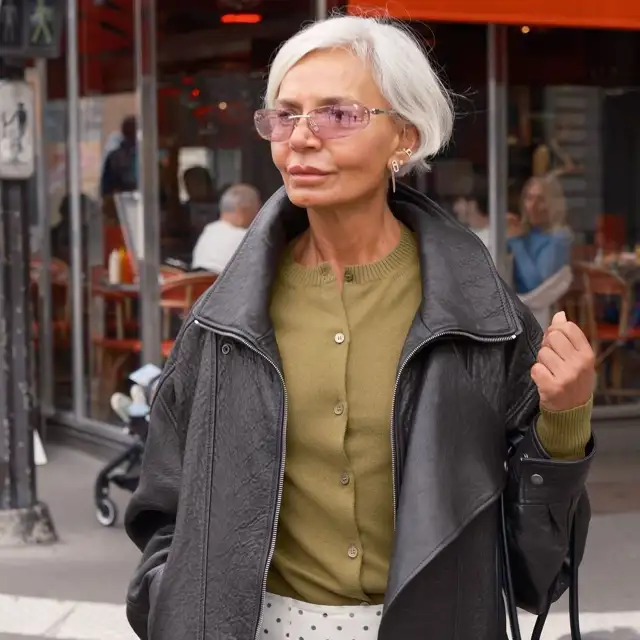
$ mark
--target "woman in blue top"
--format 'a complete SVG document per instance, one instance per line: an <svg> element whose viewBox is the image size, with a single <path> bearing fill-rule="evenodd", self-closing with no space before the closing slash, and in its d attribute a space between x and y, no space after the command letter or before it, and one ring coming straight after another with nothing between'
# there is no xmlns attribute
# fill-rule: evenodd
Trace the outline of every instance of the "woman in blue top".
<svg viewBox="0 0 640 640"><path fill-rule="evenodd" d="M517 217L510 213L508 217L508 249L513 258L513 275L516 292L523 294L535 289L569 263L572 239L571 234L565 222L566 214L566 206L561 186L555 176L531 177L523 188L521 200L521 218Z"/></svg>

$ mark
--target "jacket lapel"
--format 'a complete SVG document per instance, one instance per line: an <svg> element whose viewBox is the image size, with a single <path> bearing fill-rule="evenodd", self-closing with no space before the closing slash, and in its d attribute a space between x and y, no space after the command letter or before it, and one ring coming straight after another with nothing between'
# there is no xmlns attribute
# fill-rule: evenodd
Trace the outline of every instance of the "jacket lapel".
<svg viewBox="0 0 640 640"><path fill-rule="evenodd" d="M398 191L391 196L390 205L395 215L416 233L419 247L423 285L423 302L407 340L405 352L429 335L454 330L486 337L500 337L520 330L514 309L485 247L476 237L424 196L404 185L398 185ZM195 316L217 329L238 334L278 361L278 355L269 314L271 287L277 273L279 261L288 243L308 227L307 213L291 204L283 187L269 199L252 225L232 260L212 288L199 302L194 309Z"/></svg>

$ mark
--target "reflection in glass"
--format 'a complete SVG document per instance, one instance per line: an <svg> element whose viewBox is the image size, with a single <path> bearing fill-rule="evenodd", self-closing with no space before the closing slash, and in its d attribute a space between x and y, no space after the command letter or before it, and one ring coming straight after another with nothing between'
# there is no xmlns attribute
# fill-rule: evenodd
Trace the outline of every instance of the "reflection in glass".
<svg viewBox="0 0 640 640"><path fill-rule="evenodd" d="M640 89L633 63L640 52L638 33L597 30L530 28L526 33L513 27L509 35L509 65L510 71L509 174L508 247L513 263L514 287L528 298L547 292L548 312L561 309L584 329L602 363L596 402L609 401L613 398L640 396L638 385L640 364L633 348L634 333L640 328L640 263L637 256L639 207L638 186L640 127L637 115L640 104ZM573 278L565 290L553 288L569 265Z"/></svg>

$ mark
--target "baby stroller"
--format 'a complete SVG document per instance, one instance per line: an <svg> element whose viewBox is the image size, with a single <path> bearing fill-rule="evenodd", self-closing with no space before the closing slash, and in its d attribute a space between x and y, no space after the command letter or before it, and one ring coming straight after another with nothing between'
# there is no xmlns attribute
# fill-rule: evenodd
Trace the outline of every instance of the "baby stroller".
<svg viewBox="0 0 640 640"><path fill-rule="evenodd" d="M142 459L147 432L151 401L161 372L159 368L148 364L130 375L129 379L135 383L131 388L129 397L122 393L115 393L111 399L111 407L124 424L124 432L133 436L133 442L129 447L106 464L97 476L95 483L95 497L96 517L101 526L110 527L117 523L118 511L115 503L109 495L110 486L114 485L133 494L138 485Z"/></svg>

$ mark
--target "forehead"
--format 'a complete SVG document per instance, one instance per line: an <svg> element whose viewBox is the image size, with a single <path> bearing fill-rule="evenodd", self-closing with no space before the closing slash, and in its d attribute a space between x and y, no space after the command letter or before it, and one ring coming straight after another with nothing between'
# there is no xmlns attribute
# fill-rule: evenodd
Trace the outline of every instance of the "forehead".
<svg viewBox="0 0 640 640"><path fill-rule="evenodd" d="M281 83L277 98L279 104L285 103L310 108L330 102L336 102L335 98L345 98L361 102L370 106L387 106L367 65L352 52L342 49L315 51L306 56L289 70Z"/></svg>

